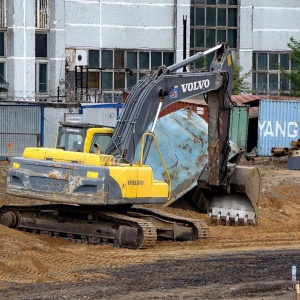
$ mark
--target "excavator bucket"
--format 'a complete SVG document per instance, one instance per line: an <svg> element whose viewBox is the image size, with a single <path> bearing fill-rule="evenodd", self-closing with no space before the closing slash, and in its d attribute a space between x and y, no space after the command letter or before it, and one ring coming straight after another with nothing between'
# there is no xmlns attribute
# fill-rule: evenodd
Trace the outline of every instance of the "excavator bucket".
<svg viewBox="0 0 300 300"><path fill-rule="evenodd" d="M237 166L230 185L230 193L222 192L217 192L214 196L208 214L208 223L211 224L216 221L217 225L233 225L235 226L252 224L257 225L257 220L260 201L261 185L261 175L258 168L242 166Z"/></svg>
<svg viewBox="0 0 300 300"><path fill-rule="evenodd" d="M231 178L230 193L228 193L222 189L217 189L212 192L205 184L205 188L198 188L198 181L206 167L208 160L208 125L202 118L193 111L188 109L182 109L169 114L158 120L155 131L155 135L166 164L172 183L171 196L164 206L183 207L188 207L189 203L200 211L209 215L209 223L215 223L226 225L256 224L257 220L260 194L261 188L261 176L257 167L235 166L235 172ZM152 167L155 173L155 178L162 180L166 179L165 173L154 145L150 150L146 164ZM229 159L239 155L240 148L232 143ZM136 152L136 162L140 151L140 144Z"/></svg>

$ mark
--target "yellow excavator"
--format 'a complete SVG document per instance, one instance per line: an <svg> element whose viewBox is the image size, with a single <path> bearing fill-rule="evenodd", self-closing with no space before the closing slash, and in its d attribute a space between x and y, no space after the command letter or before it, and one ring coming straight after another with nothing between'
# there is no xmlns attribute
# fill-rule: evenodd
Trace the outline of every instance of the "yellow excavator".
<svg viewBox="0 0 300 300"><path fill-rule="evenodd" d="M50 204L31 206L25 205L0 207L1 224L14 228L42 233L97 244L110 244L134 249L153 246L157 239L168 239L180 241L193 240L209 236L209 229L204 222L170 214L152 206L168 206L183 197L189 197L208 213L210 225L215 221L220 225L257 224L261 179L257 168L242 167L237 165L243 153L242 149L234 149L228 138L230 115L233 66L231 54L227 44L221 44L213 48L168 67L161 67L158 71L143 78L132 90L114 130L110 128L107 147L104 140L99 142L82 140L78 149L70 149L71 139L68 147L58 144L56 148L26 148L22 157L12 158L8 174L7 192L13 195L52 202ZM205 95L209 110L208 128L204 129L198 137L189 130L189 125L194 126L198 121L188 113L175 119L176 129L172 135L169 130L172 125L166 121L165 128L168 138L159 145L154 135L159 113L166 105L201 94ZM216 53L209 72L176 72L181 68L194 62L212 52ZM172 141L176 140L176 134L184 125L187 132L191 132L192 147L188 147L188 141L174 147ZM165 156L173 156L178 160L168 166L165 162ZM153 151L153 143L158 146L158 155L148 161ZM176 166L181 166L176 175L169 172ZM159 146L165 149L162 153ZM82 147L89 144L89 148ZM136 163L137 152L139 157ZM95 149L91 150L91 144Z"/></svg>

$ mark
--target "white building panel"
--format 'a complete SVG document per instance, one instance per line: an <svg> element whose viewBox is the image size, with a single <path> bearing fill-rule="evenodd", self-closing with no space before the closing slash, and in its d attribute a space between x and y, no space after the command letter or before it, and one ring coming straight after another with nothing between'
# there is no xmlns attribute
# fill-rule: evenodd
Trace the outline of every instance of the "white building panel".
<svg viewBox="0 0 300 300"><path fill-rule="evenodd" d="M156 28L161 27L170 26L174 25L174 4L170 5L165 5L159 4L155 2L150 5L145 3L139 3L134 5L126 2L117 2L119 3L112 4L104 3L101 8L101 22L103 26L108 25L115 27L123 26L128 27L137 27L142 29L147 27L152 28ZM135 12L133 15L133 11Z"/></svg>
<svg viewBox="0 0 300 300"><path fill-rule="evenodd" d="M253 18L253 9L250 5L246 7L241 7L240 12L240 20L249 20L249 22L242 22L242 24L240 27L240 49L252 49L253 45L253 22L251 21Z"/></svg>
<svg viewBox="0 0 300 300"><path fill-rule="evenodd" d="M93 49L100 48L100 36L101 32L100 27L99 25L91 26L81 26L77 25L75 26L68 24L66 26L66 48L91 48ZM112 38L110 35L110 39Z"/></svg>
<svg viewBox="0 0 300 300"><path fill-rule="evenodd" d="M246 6L248 5L258 7L299 7L299 0L284 0L286 1L278 0L241 0L241 5Z"/></svg>
<svg viewBox="0 0 300 300"><path fill-rule="evenodd" d="M95 24L98 25L100 24L101 8L101 1L66 1L65 20L67 25L72 26L72 25L77 26L87 26Z"/></svg>
<svg viewBox="0 0 300 300"><path fill-rule="evenodd" d="M126 3L132 5L146 4L150 6L151 5L155 4L168 5L174 5L174 0L157 0L153 1L141 0L129 0L125 1L119 0L107 0L103 1L99 0L100 2L108 4L117 4ZM186 1L190 1L188 0L178 0L178 2ZM68 1L75 1L73 0L65 0ZM96 0L92 1L89 2L95 2L98 0L94 1ZM81 2L83 1L81 0L76 0Z"/></svg>
<svg viewBox="0 0 300 300"><path fill-rule="evenodd" d="M173 34L174 30L172 27L168 28L146 28L142 30L138 28L117 28L107 27L102 29L102 36L103 44L103 48L116 48L116 47L124 49L159 49L174 50L174 36Z"/></svg>
<svg viewBox="0 0 300 300"><path fill-rule="evenodd" d="M274 7L262 8L260 7L254 8L253 21L253 29L255 30L259 29L262 30L266 29L283 30L292 30L298 28L300 31L300 18L294 18L300 15L300 2L298 8Z"/></svg>
<svg viewBox="0 0 300 300"><path fill-rule="evenodd" d="M299 40L300 38L300 30L298 31L294 31L292 32L288 30L264 30L266 31L261 30L257 30L253 32L253 50L256 51L290 51L290 50L287 45L287 44L292 36L297 40Z"/></svg>

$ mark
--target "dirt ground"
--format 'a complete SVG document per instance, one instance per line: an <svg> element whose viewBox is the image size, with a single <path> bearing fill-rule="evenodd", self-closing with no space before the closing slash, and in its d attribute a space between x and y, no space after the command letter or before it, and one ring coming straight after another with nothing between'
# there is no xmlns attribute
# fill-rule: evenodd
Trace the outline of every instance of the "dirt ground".
<svg viewBox="0 0 300 300"><path fill-rule="evenodd" d="M114 248L107 246L96 246L74 243L41 235L25 233L0 226L0 299L159 299L293 299L291 272L292 265L300 268L300 195L299 191L300 181L300 171L288 171L285 160L273 159L256 165L262 172L262 194L258 226L235 227L211 226L211 238L194 242L158 242L154 248L141 250L131 250ZM18 203L20 200L6 194L5 190L8 162L0 162L0 204ZM177 209L176 213L193 215L193 217L203 219L203 215L193 212L182 211Z"/></svg>

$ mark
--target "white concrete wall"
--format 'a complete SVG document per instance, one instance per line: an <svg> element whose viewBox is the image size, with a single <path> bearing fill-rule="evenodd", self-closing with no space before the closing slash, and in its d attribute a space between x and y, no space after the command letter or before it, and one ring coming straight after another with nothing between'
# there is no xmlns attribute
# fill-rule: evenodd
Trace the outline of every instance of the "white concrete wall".
<svg viewBox="0 0 300 300"><path fill-rule="evenodd" d="M63 5L61 0L50 0L50 22L49 45L48 49L49 65L49 85L48 87L50 91L56 91L58 86L64 89L65 71L65 6Z"/></svg>
<svg viewBox="0 0 300 300"><path fill-rule="evenodd" d="M186 51L187 53L187 57L189 57L190 39L190 28L189 30L190 22L190 0L179 0L177 1L176 21L175 19L176 24L175 37L175 62L179 62L182 61L183 57L183 36L184 32L183 23L183 16L187 16L187 28L186 32L187 36L187 47Z"/></svg>
<svg viewBox="0 0 300 300"><path fill-rule="evenodd" d="M135 0L119 1L115 0L99 1L65 0L66 6L66 48L97 49L103 48L110 49L118 48L125 49L157 49L174 50L175 48L182 52L182 42L176 42L180 40L177 35L181 35L179 30L175 35L175 28L179 26L182 28L182 15L189 15L189 0L157 0L152 2Z"/></svg>
<svg viewBox="0 0 300 300"><path fill-rule="evenodd" d="M296 39L300 41L300 1L298 1L298 7L253 7L253 50L256 51L260 50L269 51L282 51L289 50L287 44L292 36ZM287 5L288 1L285 1Z"/></svg>
<svg viewBox="0 0 300 300"><path fill-rule="evenodd" d="M7 0L8 17L7 24L7 81L9 84L9 91L8 95L11 97L17 97L27 99L35 96L35 91L35 24L35 1L17 0Z"/></svg>
<svg viewBox="0 0 300 300"><path fill-rule="evenodd" d="M240 0L240 40L239 49L240 61L245 73L252 69L252 55L253 51L288 51L290 50L287 45L291 37L293 37L297 40L300 40L300 0L287 0L283 1L279 0ZM248 78L248 82L252 82L252 78Z"/></svg>

